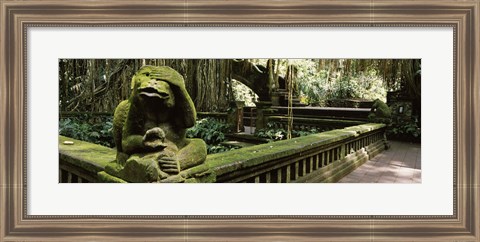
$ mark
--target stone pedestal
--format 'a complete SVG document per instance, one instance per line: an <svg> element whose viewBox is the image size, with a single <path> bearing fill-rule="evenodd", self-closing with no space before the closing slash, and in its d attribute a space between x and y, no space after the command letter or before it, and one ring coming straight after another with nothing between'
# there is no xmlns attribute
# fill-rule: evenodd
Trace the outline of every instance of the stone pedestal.
<svg viewBox="0 0 480 242"><path fill-rule="evenodd" d="M387 103L391 110L394 117L397 118L404 120L409 120L412 118L413 114L413 106L414 100L403 93L399 91L395 91L397 92L387 92Z"/></svg>
<svg viewBox="0 0 480 242"><path fill-rule="evenodd" d="M272 104L272 102L268 101L260 101L255 103L256 105L256 130L266 128L268 121L268 117L272 115L275 111L276 110L271 108Z"/></svg>
<svg viewBox="0 0 480 242"><path fill-rule="evenodd" d="M155 165L141 165L137 167L138 169L130 169L135 172L135 177L137 177L137 180L133 180L129 177L122 177L125 171L115 163L111 163L110 165L106 167L106 170L98 173L98 178L101 182L112 183L127 183L136 182L145 183L149 182L166 183L214 183L216 180L216 176L214 172L205 164L199 165L179 172L178 174L166 176L161 179L154 181L148 178L154 175L158 175L157 172L151 170L145 167L155 167Z"/></svg>

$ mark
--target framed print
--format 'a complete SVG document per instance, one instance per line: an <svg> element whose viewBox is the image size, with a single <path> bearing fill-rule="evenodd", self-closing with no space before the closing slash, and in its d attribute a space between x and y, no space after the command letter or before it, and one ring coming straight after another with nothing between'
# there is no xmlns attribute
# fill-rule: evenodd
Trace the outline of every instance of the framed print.
<svg viewBox="0 0 480 242"><path fill-rule="evenodd" d="M389 241L396 240L475 241L479 240L479 115L479 78L480 62L479 1L402 1L168 1L18 1L2 0L1 5L1 96L1 117L0 174L1 186L0 241L53 240L80 241L88 240L203 241L250 241L254 240L307 241ZM83 177L65 167L63 147L79 141L59 139L59 106L87 105L93 111L93 103L62 101L61 96L70 96L65 90L83 90L65 70L79 66L88 70L101 69L106 73L122 73L109 67L120 62L129 68L175 61L186 70L188 60L203 61L219 68L222 64L208 60L271 59L332 59L411 60L421 67L421 178L412 184L356 184L350 183L320 184L257 184L283 180L281 172L266 176L227 176L230 167L215 170L219 181L251 181L256 184L205 184L161 184L69 183L97 177ZM186 94L174 72L163 79L176 90L168 93L146 88L141 95L162 98ZM209 181L209 172L198 170L175 179ZM306 157L309 162L291 166L298 170L318 165L318 158ZM375 126L349 131L353 137L384 128ZM118 152L100 150L96 154L119 161ZM323 156L327 158L348 152L339 148ZM403 113L409 107L402 103L394 107L396 112ZM127 92L138 84L134 76L132 86L120 86ZM163 141L162 129L169 130L168 125L154 133ZM209 95L223 95L220 86ZM154 127L146 120L142 127L146 130ZM98 166L92 163L86 168L97 172ZM188 114L177 118L188 124ZM251 149L250 158L263 151ZM128 122L136 122L138 115L132 114ZM274 150L274 145L265 144L263 148ZM306 149L292 156L307 155ZM213 85L214 81L206 79L205 85ZM133 154L122 160L126 165ZM93 146L87 146L86 151L96 150ZM93 84L93 93L101 88ZM217 160L230 159L227 154ZM187 104L182 110L192 111ZM218 102L209 105L223 105Z"/></svg>

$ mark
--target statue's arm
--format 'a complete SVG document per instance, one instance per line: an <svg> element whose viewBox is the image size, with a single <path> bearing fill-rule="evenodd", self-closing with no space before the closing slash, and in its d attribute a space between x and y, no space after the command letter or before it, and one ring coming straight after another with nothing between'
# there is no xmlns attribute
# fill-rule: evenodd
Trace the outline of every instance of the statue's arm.
<svg viewBox="0 0 480 242"><path fill-rule="evenodd" d="M143 136L141 135L128 135L128 136L122 139L122 149L124 153L130 154L143 152L145 151L145 147L143 143Z"/></svg>
<svg viewBox="0 0 480 242"><path fill-rule="evenodd" d="M136 116L129 112L132 106L128 100L123 100L117 107L114 113L113 124L114 138L117 148L117 150L128 154L132 154L136 152L144 150L143 140L143 136L134 134L135 130L134 124L131 119Z"/></svg>
<svg viewBox="0 0 480 242"><path fill-rule="evenodd" d="M123 152L128 154L139 153L145 152L145 146L143 142L143 138L145 134L143 132L143 122L142 115L140 115L141 111L139 109L138 105L131 103L130 104L128 109L128 113L125 114L125 119L124 126L122 130L122 148Z"/></svg>
<svg viewBox="0 0 480 242"><path fill-rule="evenodd" d="M123 129L128 113L130 105L128 101L129 100L124 100L119 104L115 110L113 120L113 135L115 143L117 150L122 152L122 137Z"/></svg>
<svg viewBox="0 0 480 242"><path fill-rule="evenodd" d="M122 140L122 147L124 152L128 154L157 151L163 150L167 146L163 142L165 135L164 131L160 127L155 127L146 131L145 135L141 135L135 134L127 135L125 139Z"/></svg>
<svg viewBox="0 0 480 242"><path fill-rule="evenodd" d="M177 153L177 157L179 161L180 166L180 170L184 170L201 164L205 161L207 155L207 151L205 142L201 139L187 139L187 144Z"/></svg>

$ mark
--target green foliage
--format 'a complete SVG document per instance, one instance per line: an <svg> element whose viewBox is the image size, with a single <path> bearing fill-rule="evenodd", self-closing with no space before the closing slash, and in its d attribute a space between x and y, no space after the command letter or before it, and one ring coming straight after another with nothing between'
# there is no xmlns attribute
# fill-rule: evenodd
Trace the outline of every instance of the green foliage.
<svg viewBox="0 0 480 242"><path fill-rule="evenodd" d="M316 59L294 59L282 60L281 58L279 69L279 76L285 76L287 71L287 65L293 65L297 68L296 86L294 89L298 88L300 99L303 103L324 106L325 100L332 99L347 99L351 98L371 100L378 99L386 101L386 86L383 80L383 77L379 71L378 61L370 61L372 63L364 64L369 61L359 59L345 59L323 60L323 65L320 65L322 60ZM268 59L259 59L257 60L251 60L253 63L265 65ZM357 71L357 66L366 66L361 68Z"/></svg>
<svg viewBox="0 0 480 242"><path fill-rule="evenodd" d="M271 127L263 129L256 130L254 135L257 137L262 138L269 139L267 140L273 141L280 140L284 139L287 135L287 131L286 131L282 128L269 128Z"/></svg>
<svg viewBox="0 0 480 242"><path fill-rule="evenodd" d="M386 101L386 91L382 80L375 71L370 71L348 75L341 75L340 72L333 74L325 70L317 70L315 66L305 65L307 66L300 66L299 69L298 84L301 96L303 101L309 104L324 105L325 100L332 99L344 99L353 98L371 100L378 99Z"/></svg>
<svg viewBox="0 0 480 242"><path fill-rule="evenodd" d="M199 138L204 140L207 145L207 153L209 154L218 153L226 151L233 149L219 144L226 140L225 133L228 133L230 129L230 125L221 122L213 118L204 118L197 121L195 126L188 129L186 134L188 138Z"/></svg>
<svg viewBox="0 0 480 242"><path fill-rule="evenodd" d="M410 120L401 119L399 118L395 118L393 119L391 124L389 124L387 131L387 135L391 138L403 140L419 142L421 138L421 128L420 128L418 119L415 117Z"/></svg>
<svg viewBox="0 0 480 242"><path fill-rule="evenodd" d="M112 117L102 117L92 118L86 115L74 118L67 118L59 120L59 134L65 136L80 140L89 142L109 147L114 147L114 143L112 133Z"/></svg>
<svg viewBox="0 0 480 242"><path fill-rule="evenodd" d="M197 121L195 126L192 127L187 130L187 137L192 138L200 138L204 140L208 144L217 144L225 140L225 133L229 131L229 125L218 121L212 118L205 118Z"/></svg>
<svg viewBox="0 0 480 242"><path fill-rule="evenodd" d="M207 145L207 153L210 154L220 153L232 150L237 149L237 147L228 147L221 144L217 144L219 145Z"/></svg>
<svg viewBox="0 0 480 242"><path fill-rule="evenodd" d="M268 123L267 124L267 128L263 129L256 130L254 135L257 137L267 139L272 142L273 141L283 140L286 139L287 135L287 131L286 130L282 128L278 128L278 125L274 122L270 122ZM299 137L317 133L322 132L322 131L315 128L308 130L292 130L292 137Z"/></svg>

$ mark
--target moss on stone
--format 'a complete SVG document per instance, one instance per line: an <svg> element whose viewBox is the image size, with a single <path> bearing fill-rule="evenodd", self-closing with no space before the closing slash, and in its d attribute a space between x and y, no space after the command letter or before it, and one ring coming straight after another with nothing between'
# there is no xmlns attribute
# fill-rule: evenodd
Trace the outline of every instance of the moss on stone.
<svg viewBox="0 0 480 242"><path fill-rule="evenodd" d="M117 177L113 176L109 174L104 171L102 171L97 173L97 178L98 176L99 181L106 183L127 183L127 182Z"/></svg>
<svg viewBox="0 0 480 242"><path fill-rule="evenodd" d="M116 151L113 149L99 145L87 142L82 141L59 135L59 152L60 160L67 163L84 169L95 174L100 171L103 171L106 165L111 161L115 160ZM66 141L71 141L74 143L71 145L63 144Z"/></svg>
<svg viewBox="0 0 480 242"><path fill-rule="evenodd" d="M162 183L183 183L181 182L190 183L212 183L216 181L216 176L214 172L210 169L208 165L204 164L202 164L180 172L179 174L167 177L167 178L160 181Z"/></svg>
<svg viewBox="0 0 480 242"><path fill-rule="evenodd" d="M370 114L369 113L368 117L371 122L390 123L391 116L391 111L387 104L382 101L378 99L376 99L373 103Z"/></svg>
<svg viewBox="0 0 480 242"><path fill-rule="evenodd" d="M357 135L361 134L385 127L386 127L386 125L382 123L366 123L368 124L364 124L355 126L347 127L342 130L347 131L351 131L357 133Z"/></svg>
<svg viewBox="0 0 480 242"><path fill-rule="evenodd" d="M312 149L319 148L326 145L355 137L363 133L378 129L385 127L385 124L381 124L369 123L350 127L343 129L338 129L287 140L278 141L273 143L263 144L217 154L210 155L207 157L206 164L218 175L220 175L258 165L273 160L298 154Z"/></svg>

